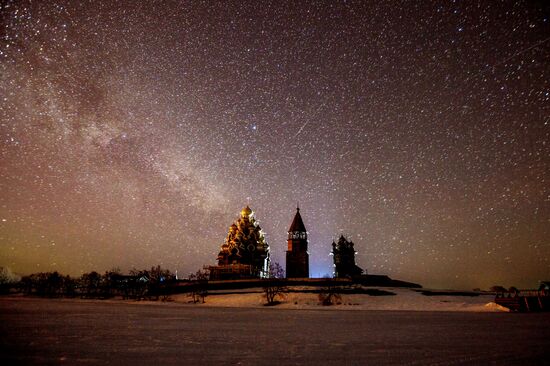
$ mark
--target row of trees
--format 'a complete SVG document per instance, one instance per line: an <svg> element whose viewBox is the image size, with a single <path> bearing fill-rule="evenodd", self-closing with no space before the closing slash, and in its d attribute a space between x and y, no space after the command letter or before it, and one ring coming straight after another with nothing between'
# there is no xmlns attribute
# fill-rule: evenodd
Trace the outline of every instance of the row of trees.
<svg viewBox="0 0 550 366"><path fill-rule="evenodd" d="M17 277L4 268L0 267L0 287L4 293L14 290L29 295L48 297L74 297L104 299L112 298L118 296L127 299L169 300L170 291L174 291L175 275L159 265L148 270L133 270L127 275L122 274L119 269L113 269L102 274L95 271L84 274L77 278L55 272L43 272L21 277ZM269 278L262 280L263 295L266 301L266 305L276 305L287 296L288 290L286 283L284 269L277 263L271 263L269 270ZM188 284L181 288L188 293L194 303L205 303L208 292L209 272L204 270L200 270L190 275ZM319 294L319 300L324 305L331 305L341 300L339 287L330 282Z"/></svg>
<svg viewBox="0 0 550 366"><path fill-rule="evenodd" d="M166 296L163 285L175 281L175 276L168 270L157 266L147 270L132 270L129 275L123 275L119 269L114 269L101 274L95 271L83 274L80 278L75 278L55 272L48 272L36 273L23 277L16 283L12 283L8 286L26 294L49 297L68 297L99 298L103 299L121 296L126 299L158 299Z"/></svg>

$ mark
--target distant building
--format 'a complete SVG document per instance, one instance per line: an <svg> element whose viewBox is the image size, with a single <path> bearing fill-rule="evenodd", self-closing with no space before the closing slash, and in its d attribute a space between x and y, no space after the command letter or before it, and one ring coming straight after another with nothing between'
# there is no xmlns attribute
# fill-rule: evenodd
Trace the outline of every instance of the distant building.
<svg viewBox="0 0 550 366"><path fill-rule="evenodd" d="M334 261L335 272L334 275L339 278L346 277L352 277L361 275L364 271L359 267L355 263L355 254L356 254L353 241L348 241L342 234L336 244L333 240L332 246L333 248L332 252Z"/></svg>
<svg viewBox="0 0 550 366"><path fill-rule="evenodd" d="M267 277L269 265L269 247L264 234L258 223L254 217L254 212L247 206L241 211L239 219L230 226L229 231L218 255L218 266L209 266L211 280L253 278Z"/></svg>
<svg viewBox="0 0 550 366"><path fill-rule="evenodd" d="M286 278L309 278L309 260L308 247L307 232L300 214L299 206L294 218L288 231L288 249L286 253Z"/></svg>

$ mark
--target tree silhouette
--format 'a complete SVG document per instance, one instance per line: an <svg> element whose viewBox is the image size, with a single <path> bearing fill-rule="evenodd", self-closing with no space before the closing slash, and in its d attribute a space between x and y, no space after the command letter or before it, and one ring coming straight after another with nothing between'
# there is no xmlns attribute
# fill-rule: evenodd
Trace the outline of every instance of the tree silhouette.
<svg viewBox="0 0 550 366"><path fill-rule="evenodd" d="M119 279L121 276L120 270L118 268L114 268L105 272L101 278L100 285L100 296L103 298L110 298L120 293L118 277Z"/></svg>
<svg viewBox="0 0 550 366"><path fill-rule="evenodd" d="M77 285L77 281L69 276L67 275L63 277L63 293L65 296L72 297L76 296Z"/></svg>
<svg viewBox="0 0 550 366"><path fill-rule="evenodd" d="M277 298L281 299L285 299L287 290L284 271L282 267L279 263L275 262L269 264L269 278L262 280L263 292L267 302L266 306L267 305L275 305L280 302L275 300Z"/></svg>
<svg viewBox="0 0 550 366"><path fill-rule="evenodd" d="M56 271L54 272L46 273L46 282L45 284L46 296L53 297L61 296L63 292L63 277Z"/></svg>
<svg viewBox="0 0 550 366"><path fill-rule="evenodd" d="M91 271L93 272L83 274L79 280L80 284L79 285L81 290L81 294L83 297L94 298L99 297L100 293L101 279L102 281L101 275L95 271Z"/></svg>
<svg viewBox="0 0 550 366"><path fill-rule="evenodd" d="M157 267L152 267L148 274L149 280L147 284L147 294L150 299L158 300L160 295L165 295L164 297L166 300L166 295L163 291L164 289L164 285L174 279L174 275L170 271L166 269L162 269L160 265L155 266Z"/></svg>
<svg viewBox="0 0 550 366"><path fill-rule="evenodd" d="M200 302L205 303L205 299L208 294L208 284L209 274L207 270L199 270L194 274L190 274L189 278L192 282L190 294L192 298L194 303Z"/></svg>
<svg viewBox="0 0 550 366"><path fill-rule="evenodd" d="M17 284L20 280L19 276L14 275L8 267L0 267L0 293L8 293L13 286Z"/></svg>
<svg viewBox="0 0 550 366"><path fill-rule="evenodd" d="M326 284L319 294L318 298L322 305L326 306L330 306L341 301L342 299L340 292L340 289L332 278L328 278L326 281Z"/></svg>

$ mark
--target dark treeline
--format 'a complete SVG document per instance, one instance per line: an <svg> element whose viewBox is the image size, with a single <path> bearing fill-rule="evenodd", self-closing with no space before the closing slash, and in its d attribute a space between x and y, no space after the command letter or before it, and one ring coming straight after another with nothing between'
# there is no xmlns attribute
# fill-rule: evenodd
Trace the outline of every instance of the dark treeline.
<svg viewBox="0 0 550 366"><path fill-rule="evenodd" d="M75 297L99 299L106 299L119 296L125 299L167 300L167 295L165 289L166 285L175 282L175 277L169 270L163 269L159 265L148 270L133 270L127 275L122 274L117 268L101 274L95 271L83 274L80 278L75 278L55 272L43 272L21 277L20 281L11 284L12 288L26 294L47 297Z"/></svg>

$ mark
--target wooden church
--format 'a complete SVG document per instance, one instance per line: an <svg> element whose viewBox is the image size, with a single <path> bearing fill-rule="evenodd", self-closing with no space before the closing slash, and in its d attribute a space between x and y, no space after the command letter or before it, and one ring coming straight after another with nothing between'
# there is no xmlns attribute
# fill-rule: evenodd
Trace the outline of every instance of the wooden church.
<svg viewBox="0 0 550 366"><path fill-rule="evenodd" d="M357 254L354 248L354 243L350 240L349 242L342 234L338 241L331 244L333 248L332 253L334 260L334 265L335 271L334 276L338 278L353 277L359 276L365 271L355 264L355 254Z"/></svg>
<svg viewBox="0 0 550 366"><path fill-rule="evenodd" d="M239 218L229 227L229 231L218 255L218 266L208 266L211 280L220 280L254 278L264 278L268 276L269 262L269 246L265 238L265 235L254 216L253 212L248 205L241 212Z"/></svg>

